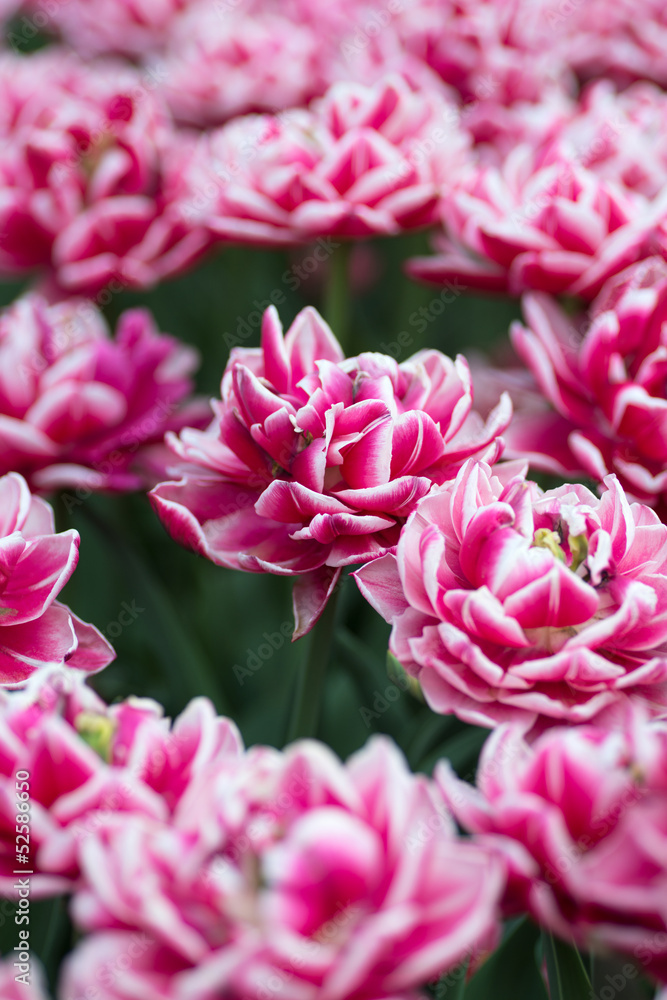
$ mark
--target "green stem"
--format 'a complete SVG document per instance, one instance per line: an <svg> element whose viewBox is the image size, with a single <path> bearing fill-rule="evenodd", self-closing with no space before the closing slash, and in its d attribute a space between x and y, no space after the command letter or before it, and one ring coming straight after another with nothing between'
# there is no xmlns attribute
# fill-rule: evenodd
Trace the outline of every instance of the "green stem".
<svg viewBox="0 0 667 1000"><path fill-rule="evenodd" d="M333 253L329 262L329 272L324 295L323 313L325 318L344 350L347 346L350 308L349 265L352 242L342 242Z"/></svg>
<svg viewBox="0 0 667 1000"><path fill-rule="evenodd" d="M321 616L311 632L309 648L304 661L300 664L295 699L288 729L287 743L302 738L315 737L321 712L326 673L332 647L338 595L340 588L336 588L331 595Z"/></svg>
<svg viewBox="0 0 667 1000"><path fill-rule="evenodd" d="M184 628L166 589L159 578L144 561L138 557L134 549L116 528L99 517L89 503L83 509L87 517L120 557L126 574L144 595L156 626L152 631L162 659L174 677L175 683L189 682L190 696L206 695L214 704L219 713L227 714L228 708L220 686L211 675L209 664L202 650Z"/></svg>
<svg viewBox="0 0 667 1000"><path fill-rule="evenodd" d="M386 671L386 665L382 658L347 628L343 626L336 633L335 640L345 654L346 664L353 668L353 673L362 677L369 685L369 691L376 693L378 679L384 678Z"/></svg>
<svg viewBox="0 0 667 1000"><path fill-rule="evenodd" d="M589 1000L592 990L590 981L580 954L575 945L555 938L549 931L543 930L542 934L544 953L546 961L550 996L551 1000Z"/></svg>
<svg viewBox="0 0 667 1000"><path fill-rule="evenodd" d="M68 899L64 896L57 896L47 903L40 904L44 906L50 905L50 912L44 932L44 940L38 952L50 984L54 989L57 981L59 965L64 955L67 951L71 934L71 924L68 913Z"/></svg>

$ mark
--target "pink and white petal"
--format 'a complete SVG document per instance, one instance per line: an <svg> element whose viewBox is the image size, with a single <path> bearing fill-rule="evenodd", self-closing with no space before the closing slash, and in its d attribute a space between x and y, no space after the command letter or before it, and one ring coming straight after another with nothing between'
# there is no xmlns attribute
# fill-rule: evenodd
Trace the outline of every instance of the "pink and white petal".
<svg viewBox="0 0 667 1000"><path fill-rule="evenodd" d="M16 625L38 617L49 606L71 576L78 562L79 533L71 529L66 532L38 537L28 542L12 569L11 574L0 591L0 598L5 615L11 613L11 623Z"/></svg>
<svg viewBox="0 0 667 1000"><path fill-rule="evenodd" d="M83 382L79 379L70 379L53 386L41 395L26 414L25 418L28 423L47 434L56 443L62 445L91 436L111 426L119 425L127 415L128 401L124 394L112 386L93 381Z"/></svg>
<svg viewBox="0 0 667 1000"><path fill-rule="evenodd" d="M23 468L51 461L59 454L60 448L43 430L33 426L28 422L0 414L0 471L4 470L8 471L19 466Z"/></svg>
<svg viewBox="0 0 667 1000"><path fill-rule="evenodd" d="M442 435L437 425L429 415L423 411L413 410L402 414L394 424L392 438L391 468L390 472L392 479L410 474L417 474L433 465L443 456L445 449Z"/></svg>
<svg viewBox="0 0 667 1000"><path fill-rule="evenodd" d="M298 576L293 587L293 604L295 624L292 642L301 638L311 630L319 619L338 582L342 569L327 566L323 566L311 572Z"/></svg>
<svg viewBox="0 0 667 1000"><path fill-rule="evenodd" d="M392 519L369 514L357 514L337 513L335 514L317 514L313 517L308 526L292 533L291 537L296 540L312 538L323 544L329 544L340 536L353 535L361 535L365 536L394 527L396 522Z"/></svg>
<svg viewBox="0 0 667 1000"><path fill-rule="evenodd" d="M261 495L255 505L256 512L261 516L288 524L308 523L312 517L320 514L354 514L354 510L332 496L316 492L298 483L279 480L274 480Z"/></svg>
<svg viewBox="0 0 667 1000"><path fill-rule="evenodd" d="M391 623L409 606L405 596L398 570L396 556L392 554L387 554L368 563L352 574L362 594L371 605L386 621Z"/></svg>
<svg viewBox="0 0 667 1000"><path fill-rule="evenodd" d="M547 627L564 628L582 624L592 618L598 608L598 597L596 591L568 568L555 559L552 565L546 572L506 597L503 602L506 612L517 620L523 629L529 629Z"/></svg>
<svg viewBox="0 0 667 1000"><path fill-rule="evenodd" d="M62 666L76 648L76 635L69 610L62 605L52 604L41 617L23 624L13 626L7 625L0 627L0 684L11 687L22 684L37 670L45 668Z"/></svg>
<svg viewBox="0 0 667 1000"><path fill-rule="evenodd" d="M180 543L219 564L238 569L238 549L234 553L234 546L239 540L239 533L251 542L255 534L263 535L262 519L255 513L254 506L261 493L249 487L225 482L213 477L200 477L159 484L149 495L152 506L173 538ZM229 540L225 535L229 530Z"/></svg>
<svg viewBox="0 0 667 1000"><path fill-rule="evenodd" d="M479 640L512 648L524 648L532 645L515 618L506 614L503 605L491 592L488 588L483 586L474 591L455 590L445 593L442 599L442 605L449 620Z"/></svg>
<svg viewBox="0 0 667 1000"><path fill-rule="evenodd" d="M290 365L284 341L282 325L276 308L272 304L264 314L262 322L261 337L261 346L264 362L264 374L277 393L286 393L291 389L292 385Z"/></svg>
<svg viewBox="0 0 667 1000"><path fill-rule="evenodd" d="M403 476L378 487L354 489L337 489L334 495L352 509L376 513L386 513L398 517L406 517L413 511L419 501L428 494L432 487L432 481L425 477Z"/></svg>
<svg viewBox="0 0 667 1000"><path fill-rule="evenodd" d="M491 261L473 257L458 249L452 244L449 251L428 257L419 257L410 259L405 266L406 273L413 279L440 286L445 285L449 282L460 282L464 287L502 293L508 290L508 274L505 268Z"/></svg>
<svg viewBox="0 0 667 1000"><path fill-rule="evenodd" d="M27 537L24 530L33 500L26 482L22 476L16 473L10 473L0 478L0 538L3 538L17 531L21 531ZM53 513L49 507L50 521L49 527L53 530Z"/></svg>
<svg viewBox="0 0 667 1000"><path fill-rule="evenodd" d="M365 429L360 439L345 451L341 473L350 487L354 489L385 485L390 479L392 428L392 421L388 415L379 419Z"/></svg>
<svg viewBox="0 0 667 1000"><path fill-rule="evenodd" d="M305 376L316 370L316 362L323 359L339 364L344 358L344 353L334 334L328 325L313 307L307 307L299 313L285 337L285 348L290 361L293 386Z"/></svg>
<svg viewBox="0 0 667 1000"><path fill-rule="evenodd" d="M105 667L116 658L116 653L112 646L97 628L91 624L84 622L70 611L70 617L76 636L77 646L75 650L67 660L67 667L91 673L97 672Z"/></svg>
<svg viewBox="0 0 667 1000"><path fill-rule="evenodd" d="M236 399L246 422L249 426L256 424L263 425L267 418L279 410L286 408L293 416L297 412L289 401L273 392L258 379L253 372L238 363L233 369L232 376Z"/></svg>

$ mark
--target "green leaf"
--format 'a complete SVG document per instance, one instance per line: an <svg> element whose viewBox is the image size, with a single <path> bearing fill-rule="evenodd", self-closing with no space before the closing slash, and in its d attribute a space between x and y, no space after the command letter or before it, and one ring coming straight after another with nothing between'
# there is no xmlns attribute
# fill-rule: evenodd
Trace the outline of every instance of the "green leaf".
<svg viewBox="0 0 667 1000"><path fill-rule="evenodd" d="M367 645L349 630L345 625L341 624L336 630L335 641L346 656L346 665L351 668L351 672L361 675L372 686L369 690L375 690L379 681L383 680L385 665L381 654L371 647Z"/></svg>
<svg viewBox="0 0 667 1000"><path fill-rule="evenodd" d="M591 984L580 954L574 946L556 938L545 930L543 934L544 951L546 959L551 1000L589 1000L592 993Z"/></svg>
<svg viewBox="0 0 667 1000"><path fill-rule="evenodd" d="M408 674L395 656L389 651L387 651L387 674L390 680L400 689L408 692L423 703L425 700L418 680Z"/></svg>
<svg viewBox="0 0 667 1000"><path fill-rule="evenodd" d="M501 945L486 961L470 981L464 993L465 1000L516 1000L549 1000L546 988L535 958L535 949L540 933L539 928L525 917L509 931ZM575 995L567 1000L576 1000ZM551 1000L556 1000L552 994Z"/></svg>
<svg viewBox="0 0 667 1000"><path fill-rule="evenodd" d="M198 637L181 618L176 609L170 590L148 562L138 554L138 549L132 542L132 536L119 531L114 524L100 516L89 501L81 509L119 561L123 574L132 585L138 600L146 602L147 612L151 626L149 634L152 642L162 661L172 674L172 682L176 685L182 684L185 678L189 687L189 698L202 695L210 698L219 712L224 713L228 711L225 697L214 670L201 649Z"/></svg>
<svg viewBox="0 0 667 1000"><path fill-rule="evenodd" d="M414 769L434 745L441 745L446 734L448 738L455 732L459 731L461 725L454 715L442 716L425 709L417 718L418 723L413 739L407 744L408 758Z"/></svg>
<svg viewBox="0 0 667 1000"><path fill-rule="evenodd" d="M488 730L466 724L463 728L449 736L423 759L419 763L418 770L430 773L437 762L441 759L448 759L458 775L466 780L474 781L477 768L477 762L481 749L489 734Z"/></svg>
<svg viewBox="0 0 667 1000"><path fill-rule="evenodd" d="M312 629L307 654L298 666L296 691L288 725L286 742L290 743L298 739L313 738L317 735L325 686L325 678L333 646L337 605L340 590L338 586L331 595L319 619Z"/></svg>

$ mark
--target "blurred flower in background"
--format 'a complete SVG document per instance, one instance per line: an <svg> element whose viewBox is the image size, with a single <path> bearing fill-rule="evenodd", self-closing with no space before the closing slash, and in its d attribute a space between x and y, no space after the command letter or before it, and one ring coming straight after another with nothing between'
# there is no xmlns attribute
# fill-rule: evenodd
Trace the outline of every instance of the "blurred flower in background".
<svg viewBox="0 0 667 1000"><path fill-rule="evenodd" d="M572 935L581 946L594 952L621 951L664 983L667 979L667 924L663 907L667 880L664 846L667 817L667 729L664 721L651 723L642 712L633 712L615 732L592 726L553 729L528 745L517 728L503 725L489 738L480 757L476 790L457 778L445 761L438 765L435 779L463 828L478 835L487 848L495 845L511 866L505 907L511 911L527 909L540 923L566 939Z"/></svg>
<svg viewBox="0 0 667 1000"><path fill-rule="evenodd" d="M270 246L306 242L318 236L364 237L393 234L435 223L441 191L453 184L468 162L469 139L460 127L457 107L441 91L419 92L398 74L371 86L339 82L307 110L295 110L272 116L242 116L221 129L202 135L185 170L178 206L185 225L210 229L213 239Z"/></svg>
<svg viewBox="0 0 667 1000"><path fill-rule="evenodd" d="M0 271L6 275L41 274L58 288L94 295L114 280L121 287L146 287L192 263L206 246L205 236L186 227L170 212L169 185L163 171L170 144L175 142L171 121L152 85L141 72L123 63L103 63L91 68L68 53L52 49L24 57L5 52L0 57Z"/></svg>
<svg viewBox="0 0 667 1000"><path fill-rule="evenodd" d="M82 878L73 901L73 918L88 935L66 963L61 993L72 1000L85 997L86 984L99 981L104 999L129 998L139 986L157 986L162 996L203 1000L219 989L258 1000L269 990L278 994L357 1000L414 997L413 988L494 944L497 936L496 911L504 885L504 862L484 847L460 840L431 780L410 773L400 752L385 738L377 738L342 765L326 746L313 741L297 742L282 752L258 746L239 756L218 757L193 777L170 822L137 813L121 822L107 816L81 845ZM126 971L118 961L138 938L143 944ZM102 973L108 967L117 970L106 986Z"/></svg>
<svg viewBox="0 0 667 1000"><path fill-rule="evenodd" d="M167 452L162 443L165 431L193 423L203 427L209 413L202 403L185 401L192 389L191 375L200 360L196 351L157 331L148 311L130 310L122 315L113 338L100 312L88 300L68 300L52 305L33 293L18 300L0 316L0 472L15 470L25 475L34 489L45 492L64 487L80 487L120 491L148 486L164 475Z"/></svg>

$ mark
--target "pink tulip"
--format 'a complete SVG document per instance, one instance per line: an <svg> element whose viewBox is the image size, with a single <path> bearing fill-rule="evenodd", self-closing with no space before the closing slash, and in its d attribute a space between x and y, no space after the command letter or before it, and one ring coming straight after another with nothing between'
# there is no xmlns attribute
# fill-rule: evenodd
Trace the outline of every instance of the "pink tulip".
<svg viewBox="0 0 667 1000"><path fill-rule="evenodd" d="M157 331L149 313L137 309L122 314L113 340L100 312L86 300L70 300L52 305L32 293L20 299L0 316L0 474L13 469L25 475L36 490L47 491L65 486L119 490L137 489L164 477L164 432L194 421L204 426L207 410L197 401L183 407L183 400L192 388L190 376L199 359L196 351Z"/></svg>
<svg viewBox="0 0 667 1000"><path fill-rule="evenodd" d="M89 1000L91 983L96 991L95 1000L134 1000L138 996L149 996L151 1000L216 1000L219 977L204 981L192 970L184 969L180 959L143 933L120 930L92 933L81 942L74 953L65 960L61 1000ZM281 1000L284 978L275 973L270 973L272 986L260 988L262 997L273 996ZM423 995L412 991L372 997L367 1000L427 1000ZM34 1000L20 995L15 1000Z"/></svg>
<svg viewBox="0 0 667 1000"><path fill-rule="evenodd" d="M235 115L263 111L274 111L300 106L326 91L328 62L324 50L330 46L335 49L335 39L328 39L306 22L294 20L290 12L283 12L279 5L233 2L224 11L224 0L217 6L208 0L188 5L181 17L173 22L166 53L158 62L158 71L163 82L162 89L176 119L201 126L219 126Z"/></svg>
<svg viewBox="0 0 667 1000"><path fill-rule="evenodd" d="M204 698L193 701L171 727L157 704L149 699L131 699L108 708L94 693L72 677L53 674L25 691L4 697L0 704L0 745L3 749L0 770L0 890L12 896L16 864L16 774L27 772L30 797L30 851L23 851L30 859L32 893L38 898L70 889L79 876L81 851L96 831L112 821L127 825L131 815L167 822L192 782L215 761L218 767L240 755L242 746L234 724L216 716L212 707Z"/></svg>
<svg viewBox="0 0 667 1000"><path fill-rule="evenodd" d="M214 995L210 992L199 997L194 993L180 991L179 986L187 976L183 971L184 966L178 957L143 933L121 930L114 930L90 935L79 944L75 952L65 958L59 995L64 1000L89 1000L91 988L96 991L94 1000L135 1000L137 995L156 1000L211 1000Z"/></svg>
<svg viewBox="0 0 667 1000"><path fill-rule="evenodd" d="M213 402L215 419L205 432L185 428L179 437L168 435L168 442L181 463L181 480L158 485L150 494L153 506L174 538L217 564L246 571L304 575L294 592L297 637L310 629L321 612L344 566L374 559L395 546L407 516L436 483L447 481L470 455L486 456L494 462L503 447L498 435L508 423L511 411L505 396L485 424L472 409L472 388L465 359L453 361L436 351L422 351L400 365L390 357L368 353L346 360L330 329L311 307L299 314L284 338L275 307L264 313L261 349L234 349L222 380L222 400Z"/></svg>
<svg viewBox="0 0 667 1000"><path fill-rule="evenodd" d="M551 729L528 746L515 726L503 725L489 738L480 759L476 789L458 779L445 761L436 766L436 780L462 826L488 847L493 846L507 859L511 874L506 907L526 909L544 926L592 951L612 949L626 953L650 974L667 981L667 921L664 904L667 887L667 859L664 851L667 817L667 727L664 721L649 723L642 713L633 713L619 730L609 731L593 726Z"/></svg>
<svg viewBox="0 0 667 1000"><path fill-rule="evenodd" d="M615 0L611 4L605 0L588 0L584 3L565 6L551 0L536 3L529 0L524 5L524 26L525 44L535 52L548 51L566 60L582 80L603 77L611 78L622 87L635 80L651 80L663 86L667 83L665 56L667 49L667 15L662 0Z"/></svg>
<svg viewBox="0 0 667 1000"><path fill-rule="evenodd" d="M67 963L63 985L64 996L79 1000L85 983L98 982L101 966L112 967L133 938L145 945L111 980L105 998L124 999L152 984L158 997L206 1000L223 992L253 1000L267 996L339 1000L407 1000L418 987L495 939L495 907L503 886L504 865L483 848L460 841L429 780L410 774L400 753L387 739L379 738L342 765L325 746L315 743L295 744L283 753L258 747L220 769L215 764L191 784L170 825L137 815L129 822L109 821L82 848L83 880L72 905L75 922L92 935Z"/></svg>
<svg viewBox="0 0 667 1000"><path fill-rule="evenodd" d="M240 118L212 133L203 135L185 172L179 205L184 227L207 226L217 240L265 245L307 242L317 236L359 237L394 233L434 223L440 191L451 184L466 165L469 141L458 123L459 112L440 90L416 91L402 76L393 75L372 86L339 82L307 110L294 110L280 114Z"/></svg>
<svg viewBox="0 0 667 1000"><path fill-rule="evenodd" d="M545 46L539 53L529 50L524 25L531 6L528 0L459 0L418 0L400 11L397 18L397 30L406 48L427 61L446 82L457 89L464 103L487 98L489 89L501 91L500 100L506 107L516 101L539 102L545 91L565 72L564 64Z"/></svg>
<svg viewBox="0 0 667 1000"><path fill-rule="evenodd" d="M61 0L50 7L44 4L44 0L26 0L27 13L45 7L49 14L49 27L51 31L57 29L66 43L85 57L96 56L109 53L140 57L159 49L165 44L172 23L180 11L191 5L191 0Z"/></svg>
<svg viewBox="0 0 667 1000"><path fill-rule="evenodd" d="M408 274L417 279L439 284L456 279L464 282L468 287L519 294L528 289L593 298L607 279L638 259L643 259L663 243L660 226L665 214L662 197L652 200L614 180L607 180L579 157L566 152L555 143L535 147L525 142L512 150L500 165L479 166L443 198L442 215L445 231L434 238L435 255L408 261Z"/></svg>
<svg viewBox="0 0 667 1000"><path fill-rule="evenodd" d="M66 662L69 667L88 672L100 670L114 658L113 650L96 629L80 620L56 598L74 571L78 558L79 535L74 529L56 535L52 510L49 505L31 495L24 479L15 473L0 477L0 685L11 688L20 685L42 668L63 666Z"/></svg>
<svg viewBox="0 0 667 1000"><path fill-rule="evenodd" d="M526 326L516 323L511 330L514 346L534 377L532 397L528 393L508 434L513 452L528 457L535 467L567 475L578 474L601 480L610 472L616 473L629 494L653 506L661 504L667 491L667 403L663 374L667 352L667 336L663 330L667 306L667 266L662 259L652 258L632 266L607 283L590 308L589 315L573 322L557 304L545 296L531 295L524 299ZM539 406L540 392L548 404Z"/></svg>
<svg viewBox="0 0 667 1000"><path fill-rule="evenodd" d="M275 113L305 105L337 82L373 85L392 72L404 75L415 89L432 88L443 90L440 79L421 58L405 50L399 37L397 12L377 12L370 6L346 0L326 8L299 1L277 4L271 0L221 0L213 6L208 0L197 0L188 4L181 15L173 19L164 52L152 60L163 93L177 119L201 127L220 126L235 115L268 111ZM376 30L379 22L385 30Z"/></svg>
<svg viewBox="0 0 667 1000"><path fill-rule="evenodd" d="M578 106L553 131L550 156L559 150L561 155L581 164L604 180L621 186L628 191L636 191L650 200L659 195L667 182L667 143L664 138L667 122L667 95L659 88L644 82L635 84L620 93L608 79L588 85L582 92Z"/></svg>
<svg viewBox="0 0 667 1000"><path fill-rule="evenodd" d="M318 39L321 48L336 46L350 27L350 19L359 15L357 0L340 0L333 8L318 8L303 0L217 0L211 3L206 0L61 0L57 7L49 9L45 0L25 0L29 12L47 6L50 30L57 29L65 43L86 58L103 54L120 54L149 61L170 51L175 53L178 45L187 46L194 35L203 52L210 51L203 24L220 41L225 33L233 35L243 23L251 18L258 22L284 19L296 29L305 23ZM156 84L168 83L165 73L161 70L155 74ZM255 38L266 53L266 39L259 33ZM0 0L0 14L3 4L17 6L20 0ZM276 64L275 69L286 78L290 69ZM228 68L234 80L234 64L230 61ZM212 61L208 68L215 73L218 68ZM244 47L240 46L237 57L242 60ZM210 90L217 83L213 79ZM255 54L251 43L251 56Z"/></svg>
<svg viewBox="0 0 667 1000"><path fill-rule="evenodd" d="M418 678L428 703L436 712L454 713L467 722L487 726L515 719L525 727L551 725L555 719L578 723L597 718L609 725L629 699L643 702L652 713L667 710L667 529L650 508L628 502L615 476L606 478L607 490L600 500L581 485L565 486L544 493L520 474L503 482L484 464L470 460L452 482L423 499L404 527L396 551L365 566L355 574L363 595L393 626L390 649L411 675Z"/></svg>
<svg viewBox="0 0 667 1000"><path fill-rule="evenodd" d="M94 295L110 283L116 292L126 287L145 287L187 266L206 246L206 235L187 226L174 213L169 199L175 195L174 179L163 175L163 161L173 159L187 140L177 137L150 81L128 66L109 63L93 68L54 48L28 56L5 53L0 58L0 179L3 193L0 202L0 273L18 275L38 269L46 270L58 287Z"/></svg>
<svg viewBox="0 0 667 1000"><path fill-rule="evenodd" d="M27 954L29 958L28 962L21 963L21 951L14 951L0 961L0 996L5 1000L50 1000L42 970L33 953L28 949L23 955ZM19 937L21 930L27 931L29 940L29 930L25 926L16 928L16 945L20 946L25 943L25 938ZM28 972L23 971L24 966L28 966Z"/></svg>
<svg viewBox="0 0 667 1000"><path fill-rule="evenodd" d="M523 138L537 137L536 126L542 126L567 109L570 94L575 92L575 83L564 53L544 39L536 46L533 33L526 31L526 22L532 22L534 4L527 0L458 0L413 0L410 4L403 5L390 25L401 44L411 55L422 60L446 83L458 92L465 124L477 142L508 150Z"/></svg>

